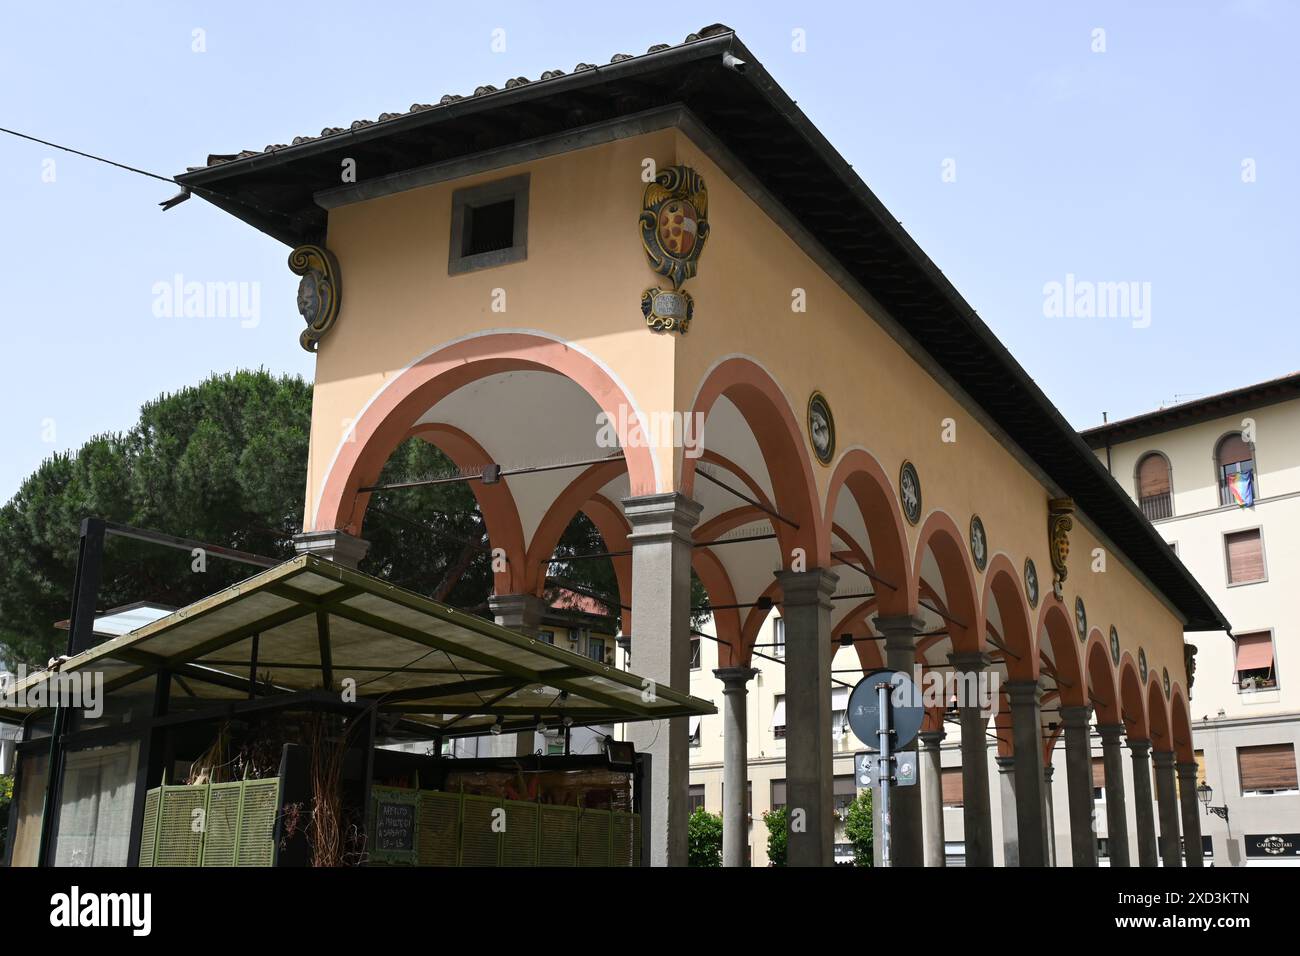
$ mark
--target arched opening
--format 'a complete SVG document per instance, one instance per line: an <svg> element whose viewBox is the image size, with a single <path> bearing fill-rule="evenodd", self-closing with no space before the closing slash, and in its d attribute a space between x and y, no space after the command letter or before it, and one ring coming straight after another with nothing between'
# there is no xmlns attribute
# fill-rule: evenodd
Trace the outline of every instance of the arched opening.
<svg viewBox="0 0 1300 956"><path fill-rule="evenodd" d="M1096 722L1100 725L1115 725L1121 722L1119 695L1116 674L1104 639L1099 630L1094 628L1091 633L1085 651L1087 674L1088 700L1095 712Z"/></svg>
<svg viewBox="0 0 1300 956"><path fill-rule="evenodd" d="M433 423L456 426L476 440L499 465L548 456L553 463L560 443L595 459L623 455L633 493L642 494L657 489L656 468L647 444L627 440L640 419L634 401L601 366L571 345L528 333L499 333L461 340L432 352L391 380L373 396L339 445L323 483L315 511L308 523L316 530L340 530L359 536L373 487L390 455L416 426ZM493 410L512 417L513 425L500 431L516 442L531 438L543 448L506 447L486 429L482 413ZM602 447L595 417L600 412L617 432L619 449ZM526 507L516 493L526 539L545 507ZM539 401L537 391L544 389L551 400L560 395L577 419ZM552 495L536 494L548 503L568 479L558 472L550 480ZM546 428L529 430L519 422L530 414L541 415ZM566 425L574 432L561 443L555 430ZM488 388L494 400L485 404L481 399ZM506 395L508 382L515 382L514 396ZM456 395L452 408L438 405ZM551 378L567 384L557 387Z"/></svg>
<svg viewBox="0 0 1300 956"><path fill-rule="evenodd" d="M1084 677L1079 643L1072 622L1059 602L1050 599L1043 607L1039 616L1038 641L1038 661L1064 706L1081 706L1087 704L1087 689Z"/></svg>
<svg viewBox="0 0 1300 956"><path fill-rule="evenodd" d="M1131 655L1126 651L1121 660L1119 685L1121 708L1121 716L1129 740L1150 740L1146 703L1138 673L1138 668Z"/></svg>

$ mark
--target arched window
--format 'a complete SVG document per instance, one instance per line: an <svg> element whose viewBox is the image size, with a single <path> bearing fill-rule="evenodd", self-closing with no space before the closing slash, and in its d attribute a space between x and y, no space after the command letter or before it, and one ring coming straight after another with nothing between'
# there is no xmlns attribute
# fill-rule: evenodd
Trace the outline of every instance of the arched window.
<svg viewBox="0 0 1300 956"><path fill-rule="evenodd" d="M1139 503L1144 514L1151 522L1173 516L1170 469L1168 461L1160 452L1150 452L1141 458L1138 465L1136 478Z"/></svg>
<svg viewBox="0 0 1300 956"><path fill-rule="evenodd" d="M1244 441L1239 433L1232 433L1220 440L1215 457L1217 477L1221 505L1236 504L1244 506L1253 504L1257 492L1253 449Z"/></svg>

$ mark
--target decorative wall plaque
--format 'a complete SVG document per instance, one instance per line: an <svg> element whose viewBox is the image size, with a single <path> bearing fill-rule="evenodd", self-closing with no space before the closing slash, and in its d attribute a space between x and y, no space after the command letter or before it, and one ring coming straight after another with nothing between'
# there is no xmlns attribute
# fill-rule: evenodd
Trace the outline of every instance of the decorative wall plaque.
<svg viewBox="0 0 1300 956"><path fill-rule="evenodd" d="M301 277L297 295L297 307L308 326L300 335L300 344L306 351L315 352L323 336L330 330L337 319L341 303L341 284L338 263L333 254L323 247L314 245L302 245L291 251L288 262L291 272Z"/></svg>
<svg viewBox="0 0 1300 956"><path fill-rule="evenodd" d="M1073 526L1072 514L1074 510L1074 502L1068 498L1058 498L1049 500L1049 520L1048 524L1049 540L1049 550L1053 571L1053 591L1058 599L1063 599L1063 585L1068 573L1067 561L1070 548L1068 534Z"/></svg>
<svg viewBox="0 0 1300 956"><path fill-rule="evenodd" d="M657 288L644 290L642 295L641 308L649 328L655 331L676 331L686 335L693 313L694 305L692 297L685 291L667 291Z"/></svg>
<svg viewBox="0 0 1300 956"><path fill-rule="evenodd" d="M1075 608L1075 619L1077 635L1082 642L1086 640L1088 630L1086 608L1082 597L1076 597Z"/></svg>
<svg viewBox="0 0 1300 956"><path fill-rule="evenodd" d="M1145 688L1148 676L1148 666L1147 659L1144 648L1140 647L1138 657L1139 674L1141 685Z"/></svg>
<svg viewBox="0 0 1300 956"><path fill-rule="evenodd" d="M639 222L642 241L652 270L672 282L671 290L649 289L642 294L642 311L651 330L686 332L693 312L693 303L681 286L696 274L699 259L709 233L707 187L697 172L687 166L670 166L661 171L646 187Z"/></svg>
<svg viewBox="0 0 1300 956"><path fill-rule="evenodd" d="M1116 628L1111 626L1109 634L1109 640L1110 652L1113 663L1117 668L1119 664L1121 656L1121 648L1119 636Z"/></svg>
<svg viewBox="0 0 1300 956"><path fill-rule="evenodd" d="M809 398L807 409L807 427L811 445L817 460L823 465L829 465L834 458L836 439L834 420L827 401L820 391L814 391Z"/></svg>
<svg viewBox="0 0 1300 956"><path fill-rule="evenodd" d="M980 517L976 515L971 518L969 531L970 547L975 567L982 572L986 569L988 561L988 543L984 526Z"/></svg>
<svg viewBox="0 0 1300 956"><path fill-rule="evenodd" d="M1162 685L1164 693L1167 699L1171 697L1171 679L1167 667L1162 669Z"/></svg>
<svg viewBox="0 0 1300 956"><path fill-rule="evenodd" d="M1024 575L1027 597L1032 608L1037 608L1040 596L1038 577L1035 564L1032 559L1026 558L1024 566Z"/></svg>
<svg viewBox="0 0 1300 956"><path fill-rule="evenodd" d="M918 474L914 465L909 461L905 460L900 467L899 482L899 493L901 506L905 517L911 525L918 525L922 512L922 492Z"/></svg>

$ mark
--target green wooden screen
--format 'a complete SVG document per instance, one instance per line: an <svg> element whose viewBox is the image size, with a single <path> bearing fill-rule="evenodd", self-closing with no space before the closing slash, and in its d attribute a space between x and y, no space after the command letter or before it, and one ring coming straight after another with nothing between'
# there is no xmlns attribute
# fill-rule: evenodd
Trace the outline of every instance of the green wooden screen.
<svg viewBox="0 0 1300 956"><path fill-rule="evenodd" d="M274 832L279 800L279 779L271 779L193 786L167 785L147 791L138 866L178 867L270 867L274 861Z"/></svg>
<svg viewBox="0 0 1300 956"><path fill-rule="evenodd" d="M468 794L423 790L418 791L416 823L416 865L484 867L509 866L634 866L640 864L640 818L637 814L549 805ZM402 865L382 857L370 859L370 865Z"/></svg>

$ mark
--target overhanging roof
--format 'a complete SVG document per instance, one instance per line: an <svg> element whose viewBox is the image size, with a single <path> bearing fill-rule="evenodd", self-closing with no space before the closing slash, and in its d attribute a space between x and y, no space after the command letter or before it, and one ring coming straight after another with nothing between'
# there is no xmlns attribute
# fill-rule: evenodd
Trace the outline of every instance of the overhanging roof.
<svg viewBox="0 0 1300 956"><path fill-rule="evenodd" d="M1300 398L1300 372L1215 394L1101 425L1081 432L1083 439L1094 449L1155 435L1293 399Z"/></svg>
<svg viewBox="0 0 1300 956"><path fill-rule="evenodd" d="M644 699L642 678L548 644L318 557L304 554L125 635L104 642L63 662L59 674L102 672L106 691L122 688L166 668L192 693L218 701L246 698L256 639L256 667L261 693L288 693L340 687L345 679L356 681L356 701L374 703L379 711L427 727L429 735L460 736L484 733L500 717L505 731L535 726L539 718L556 728L566 716L576 725L604 724L716 713L713 704L660 685ZM53 672L39 670L15 686L16 701L29 701L38 685L48 685ZM5 707L4 717L21 717L34 707Z"/></svg>
<svg viewBox="0 0 1300 956"><path fill-rule="evenodd" d="M583 64L571 74L547 73L540 80L512 79L503 90L480 86L471 97L444 97L440 105L415 105L409 113L389 114L262 151L210 157L210 165L176 177L202 197L287 244L324 241L327 214L315 195L338 186L341 161L353 158L369 180L572 131L590 125L673 106L685 106L890 314L1048 477L1152 583L1183 616L1188 630L1228 629L1222 613L1071 426L930 259L729 28L715 25L679 44L598 66ZM745 61L743 72L723 66L724 53Z"/></svg>

